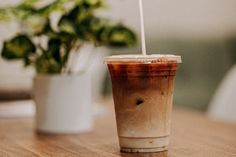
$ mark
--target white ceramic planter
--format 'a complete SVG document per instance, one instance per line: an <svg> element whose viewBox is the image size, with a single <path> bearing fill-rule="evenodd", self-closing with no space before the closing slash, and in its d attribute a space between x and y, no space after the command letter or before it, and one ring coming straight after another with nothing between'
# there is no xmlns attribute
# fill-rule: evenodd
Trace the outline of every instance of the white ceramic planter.
<svg viewBox="0 0 236 157"><path fill-rule="evenodd" d="M34 87L33 94L34 100L36 104L36 129L41 132L60 134L74 133L78 133L90 131L93 125L93 120L91 102L91 86L90 75L87 73L80 73L82 74L64 76L62 75L48 75L36 76L34 79L33 89Z"/></svg>

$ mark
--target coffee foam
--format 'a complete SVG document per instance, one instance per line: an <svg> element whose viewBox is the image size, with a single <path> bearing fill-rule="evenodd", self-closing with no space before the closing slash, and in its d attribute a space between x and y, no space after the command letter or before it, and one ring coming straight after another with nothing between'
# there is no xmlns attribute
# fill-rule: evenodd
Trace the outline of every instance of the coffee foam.
<svg viewBox="0 0 236 157"><path fill-rule="evenodd" d="M105 63L109 64L110 63L143 63L147 64L156 63L169 63L167 62L176 63L182 63L181 56L166 54L154 54L150 55L115 55L107 57L105 57Z"/></svg>

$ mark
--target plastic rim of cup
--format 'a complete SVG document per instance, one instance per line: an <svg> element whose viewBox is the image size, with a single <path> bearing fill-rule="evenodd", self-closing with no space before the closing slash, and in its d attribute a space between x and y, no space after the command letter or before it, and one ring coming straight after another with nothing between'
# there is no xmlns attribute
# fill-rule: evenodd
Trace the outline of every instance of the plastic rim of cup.
<svg viewBox="0 0 236 157"><path fill-rule="evenodd" d="M182 63L182 61L181 56L168 54L154 54L152 55L115 55L109 56L104 58L104 62L107 64L112 63L112 64L119 63L131 63L129 64L136 63L142 63L146 64L157 63Z"/></svg>

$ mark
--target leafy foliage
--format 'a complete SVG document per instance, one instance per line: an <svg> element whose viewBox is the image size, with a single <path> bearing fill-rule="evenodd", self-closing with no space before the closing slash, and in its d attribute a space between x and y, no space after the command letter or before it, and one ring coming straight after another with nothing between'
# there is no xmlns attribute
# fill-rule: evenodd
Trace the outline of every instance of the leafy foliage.
<svg viewBox="0 0 236 157"><path fill-rule="evenodd" d="M111 20L95 16L97 10L104 7L104 3L103 0L56 0L39 8L36 7L40 0L24 0L16 6L12 6L5 8L0 8L0 20L4 21L17 19L25 29L19 34L10 40L4 42L4 45L2 51L2 57L9 60L18 59L22 59L26 66L33 65L38 73L62 73L68 61L70 54L73 49L78 49L86 42L94 43L96 45L119 47L129 47L134 45L136 41L136 37L133 31L127 27L119 23L117 24L111 24ZM56 29L51 27L50 15L55 12L60 12L62 16L61 16ZM44 37L48 38L46 47L42 46L41 42L35 42L35 39L40 39Z"/></svg>
<svg viewBox="0 0 236 157"><path fill-rule="evenodd" d="M31 54L31 53L35 53L36 48L32 42L27 36L23 35L19 35L8 41L7 40L4 44L4 46L2 52L2 57L6 58L7 59L15 59L24 58Z"/></svg>

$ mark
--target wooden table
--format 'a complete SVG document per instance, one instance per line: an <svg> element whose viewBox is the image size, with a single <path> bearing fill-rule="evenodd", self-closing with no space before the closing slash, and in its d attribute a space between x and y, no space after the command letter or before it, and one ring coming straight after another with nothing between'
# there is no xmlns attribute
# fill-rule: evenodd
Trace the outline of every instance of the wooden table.
<svg viewBox="0 0 236 157"><path fill-rule="evenodd" d="M135 154L125 153L120 153L118 144L113 107L109 101L109 105L106 105L107 109L107 114L96 117L96 124L93 132L79 135L70 135L56 136L39 134L34 131L34 118L14 119L0 119L0 156L29 157L39 156L52 157L60 157L65 156L69 157L80 156L103 157L140 157L144 156L153 157L226 157L236 157L236 124L228 124L221 122L211 120L204 116L203 114L181 109L174 110L171 140L169 150L168 152L145 154L140 153Z"/></svg>

